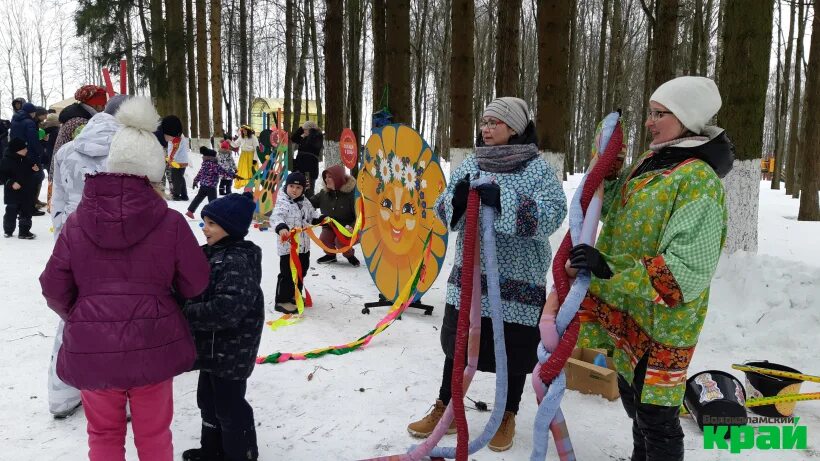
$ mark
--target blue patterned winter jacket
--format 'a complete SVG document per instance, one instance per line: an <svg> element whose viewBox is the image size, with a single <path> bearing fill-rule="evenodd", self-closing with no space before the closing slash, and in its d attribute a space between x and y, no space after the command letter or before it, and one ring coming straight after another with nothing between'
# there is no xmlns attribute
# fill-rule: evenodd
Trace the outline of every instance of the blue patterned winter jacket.
<svg viewBox="0 0 820 461"><path fill-rule="evenodd" d="M546 296L546 282L552 256L548 237L558 229L567 213L567 201L561 184L553 168L542 157L535 157L521 170L508 173L490 173L481 171L481 176L493 175L500 188L501 212L496 218L495 225L503 315L503 321L530 326L537 326ZM448 185L435 204L436 212L444 222L450 224L453 212L452 201L455 184L467 174L473 179L480 172L475 155L470 155L451 175ZM463 229L466 218L462 217L451 230L458 231L455 262L447 284L446 302L458 308L462 268ZM482 286L482 317L490 317L486 285L485 262L483 254L481 258Z"/></svg>

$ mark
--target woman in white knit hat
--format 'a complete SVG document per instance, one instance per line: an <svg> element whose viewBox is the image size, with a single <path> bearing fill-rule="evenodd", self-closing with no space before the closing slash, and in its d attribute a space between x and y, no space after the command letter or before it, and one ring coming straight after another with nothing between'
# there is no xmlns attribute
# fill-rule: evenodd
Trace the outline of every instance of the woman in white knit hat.
<svg viewBox="0 0 820 461"><path fill-rule="evenodd" d="M614 349L613 359L618 372L621 400L633 424L634 449L631 460L683 460L683 434L678 418L686 384L686 375L707 311L710 285L726 235L727 213L721 179L732 169L734 147L722 129L707 125L722 105L716 84L709 78L688 76L674 79L661 85L651 96L645 124L652 137L648 150L623 172L614 171L607 182L603 226L596 248L580 244L571 250L571 268L591 270L593 279L581 311L582 328L578 346Z"/></svg>
<svg viewBox="0 0 820 461"><path fill-rule="evenodd" d="M514 444L515 421L527 376L537 363L537 348L540 338L538 324L546 295L546 275L549 269L552 255L549 242L550 235L558 229L566 214L566 198L556 172L539 155L534 123L530 119L527 104L519 98L503 97L494 100L485 108L480 125L482 135L474 154L467 157L459 168L452 173L450 182L433 207L442 221L458 232L457 249L463 246L465 217L470 180L488 175L494 177L494 182L477 188L482 204L497 208L495 223L497 250L508 374L508 389L504 415L500 425L488 445L493 451L506 451ZM428 437L439 421L451 397L454 348L460 295L462 256L459 250L447 284L446 304L441 332L441 342L445 357L438 399L429 414L408 426L410 434L417 437ZM477 366L479 371L495 373L496 369L492 328L487 293L483 289L480 351ZM482 279L487 277L482 263Z"/></svg>

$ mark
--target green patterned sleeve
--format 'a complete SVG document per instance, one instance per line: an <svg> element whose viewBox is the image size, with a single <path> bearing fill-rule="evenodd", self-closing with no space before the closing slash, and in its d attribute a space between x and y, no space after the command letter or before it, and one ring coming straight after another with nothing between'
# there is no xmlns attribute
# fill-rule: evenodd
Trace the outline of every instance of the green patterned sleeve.
<svg viewBox="0 0 820 461"><path fill-rule="evenodd" d="M689 302L699 297L709 286L718 262L723 241L725 220L722 208L714 199L704 196L677 209L670 218L662 238L658 255L636 258L630 255L603 255L614 274L612 278L599 281L624 294L673 307Z"/></svg>

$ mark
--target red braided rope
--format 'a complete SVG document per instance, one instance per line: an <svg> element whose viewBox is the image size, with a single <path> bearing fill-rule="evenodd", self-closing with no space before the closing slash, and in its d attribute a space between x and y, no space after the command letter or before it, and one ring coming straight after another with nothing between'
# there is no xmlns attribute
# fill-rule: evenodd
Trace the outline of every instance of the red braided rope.
<svg viewBox="0 0 820 461"><path fill-rule="evenodd" d="M477 190L471 189L468 196L462 253L462 275L458 322L455 341L454 364L452 375L451 398L457 430L456 461L466 461L468 456L469 436L464 404L463 376L466 365L466 360L474 278L475 248L477 234L479 207L479 200Z"/></svg>
<svg viewBox="0 0 820 461"><path fill-rule="evenodd" d="M581 197L581 206L585 216L589 204L596 190L610 171L622 147L623 139L623 134L618 121L603 154L588 173ZM562 336L556 349L545 363L541 366L540 377L547 386L560 373L573 350L578 339L580 328L579 314L577 313ZM568 230L554 258L552 270L555 289L559 300L562 305L570 289L570 281L565 269L565 265L572 247L571 234Z"/></svg>

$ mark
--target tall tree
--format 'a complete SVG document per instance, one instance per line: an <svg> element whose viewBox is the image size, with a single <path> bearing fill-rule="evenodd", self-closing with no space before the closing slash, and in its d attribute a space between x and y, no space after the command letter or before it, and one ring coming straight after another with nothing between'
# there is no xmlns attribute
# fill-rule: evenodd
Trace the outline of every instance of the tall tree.
<svg viewBox="0 0 820 461"><path fill-rule="evenodd" d="M363 18L366 13L366 8L362 8L362 4L361 0L347 0L348 24L348 67L348 93L350 111L349 126L357 136L361 136L362 100L362 96L363 86L360 71L362 70L360 64L360 59L363 23ZM328 56L326 52L324 56Z"/></svg>
<svg viewBox="0 0 820 461"><path fill-rule="evenodd" d="M254 40L249 40L247 44L248 79L247 84L246 109L244 116L249 123L252 123L252 102L254 98ZM255 16L256 8L254 0L249 0L250 20L251 28L253 28L255 23Z"/></svg>
<svg viewBox="0 0 820 461"><path fill-rule="evenodd" d="M519 66L519 48L521 12L522 2L518 0L498 0L498 21L495 38L496 52L496 72L495 91L496 97L507 96L518 96L519 77L520 73Z"/></svg>
<svg viewBox="0 0 820 461"><path fill-rule="evenodd" d="M409 27L410 17L410 0L391 0L387 2L386 17L386 38L389 45L386 54L387 58L386 63L390 71L387 75L387 79L390 109L393 115L394 122L401 123L411 123L412 117L412 112L410 92L410 31Z"/></svg>
<svg viewBox="0 0 820 461"><path fill-rule="evenodd" d="M244 119L247 115L248 97L248 70L249 72L248 57L247 10L246 0L239 0L239 108L240 118ZM239 120L240 123L251 123L248 121Z"/></svg>
<svg viewBox="0 0 820 461"><path fill-rule="evenodd" d="M605 111L604 106L605 100L605 90L606 82L604 78L605 73L606 53L608 43L607 40L607 29L610 5L610 0L603 0L602 7L602 15L600 27L600 32L597 73L597 87L598 89L594 115L597 119Z"/></svg>
<svg viewBox="0 0 820 461"><path fill-rule="evenodd" d="M187 68L188 76L187 80L188 86L188 99L190 110L191 137L195 139L199 137L199 124L197 98L197 88L195 50L194 33L193 0L186 0L186 19L185 23L186 33L186 38L185 43L187 54Z"/></svg>
<svg viewBox="0 0 820 461"><path fill-rule="evenodd" d="M151 35L152 57L150 64L150 69L149 80L153 82L151 89L151 93L155 100L156 107L160 115L168 115L172 109L170 102L170 88L168 84L166 53L165 16L163 12L163 0L150 0Z"/></svg>
<svg viewBox="0 0 820 461"><path fill-rule="evenodd" d="M453 163L452 168L456 168L466 156L474 144L474 135L475 119L473 108L475 67L474 58L474 40L475 6L473 0L453 0L451 13L452 35L460 39L453 40L450 64L450 120L451 124L450 139L450 158Z"/></svg>
<svg viewBox="0 0 820 461"><path fill-rule="evenodd" d="M291 126L292 106L292 88L296 66L295 43L295 39L294 35L296 27L295 19L296 9L295 0L286 0L286 17L285 40L285 49L286 53L285 62L284 91L284 106L283 110L284 122L281 126L286 129ZM292 165L292 153L289 149L288 159L289 157L288 165Z"/></svg>
<svg viewBox="0 0 820 461"><path fill-rule="evenodd" d="M325 139L328 146L324 152L327 167L340 162L338 144L344 124L344 88L344 79L338 77L343 69L342 57L343 53L343 0L326 0L326 12L324 24L324 40L323 49L325 57L325 84L327 108L326 115Z"/></svg>
<svg viewBox="0 0 820 461"><path fill-rule="evenodd" d="M603 112L607 112L622 107L623 69L623 51L625 42L622 12L622 0L612 0L611 37L611 44L607 75L607 92L606 103Z"/></svg>
<svg viewBox="0 0 820 461"><path fill-rule="evenodd" d="M729 109L722 112L721 121L736 145L736 162L733 170L725 179L727 204L729 211L729 226L726 244L727 251L743 250L757 252L757 234L760 168L760 156L762 151L764 115L769 73L769 60L772 36L773 4L772 0L726 0L724 39L725 48L720 69L723 106Z"/></svg>
<svg viewBox="0 0 820 461"><path fill-rule="evenodd" d="M650 92L661 84L675 77L675 65L674 58L675 54L678 19L679 0L657 0L652 46L652 75Z"/></svg>
<svg viewBox="0 0 820 461"><path fill-rule="evenodd" d="M212 132L210 128L209 106L208 91L208 66L206 16L206 0L196 0L196 28L197 32L196 41L197 57L196 55L197 71L198 111L198 119L199 123L198 130L199 135L203 138L208 138Z"/></svg>
<svg viewBox="0 0 820 461"><path fill-rule="evenodd" d="M300 21L301 22L299 30L301 35L300 56L298 62L298 72L294 80L293 99L293 119L291 127L292 132L298 129L302 107L302 104L308 105L307 98L303 97L302 93L306 86L306 74L307 70L306 66L309 40L309 31L305 24L307 17L306 13L301 16Z"/></svg>
<svg viewBox="0 0 820 461"><path fill-rule="evenodd" d="M795 10L794 5L789 5L790 14L789 25L789 32L786 47L786 54L785 63L783 67L783 81L779 91L779 107L777 112L778 120L778 133L774 157L775 165L771 185L771 189L780 189L781 177L781 172L786 154L787 139L786 134L786 126L788 110L788 104L791 75L792 48L794 32ZM779 24L778 29L782 29Z"/></svg>
<svg viewBox="0 0 820 461"><path fill-rule="evenodd" d="M694 5L694 13L692 34L688 72L689 75L694 75L698 73L698 68L700 56L700 49L703 35L702 31L703 27L703 0L695 0Z"/></svg>
<svg viewBox="0 0 820 461"><path fill-rule="evenodd" d="M566 95L570 92L569 75L569 66L570 26L572 13L571 3L564 0L539 0L537 13L538 29L538 45L539 55L537 128L539 137L539 150L557 154L557 162L550 157L551 162L557 169L560 177L564 176L559 172L563 169L563 157L567 151L567 138L566 134L569 130L570 116L570 106Z"/></svg>
<svg viewBox="0 0 820 461"><path fill-rule="evenodd" d="M321 124L324 118L322 100L321 78L322 76L320 71L319 62L318 43L314 0L309 0L309 12L310 34L312 54L313 70L315 93L315 97L316 115L317 121Z"/></svg>
<svg viewBox="0 0 820 461"><path fill-rule="evenodd" d="M187 107L186 88L187 76L185 58L185 35L183 17L183 5L182 0L166 0L167 38L167 50L170 93L173 113L179 117L182 122L184 134L188 134L189 121Z"/></svg>
<svg viewBox="0 0 820 461"><path fill-rule="evenodd" d="M798 30L796 38L797 43L796 48L796 53L794 65L794 89L791 107L790 130L793 134L789 139L786 167L786 194L790 194L794 199L799 197L799 187L797 184L797 178L798 174L796 166L799 165L798 159L801 149L799 149L800 139L798 135L801 117L801 106L803 51L803 38L805 33L806 21L805 7L803 2L798 2Z"/></svg>
<svg viewBox="0 0 820 461"><path fill-rule="evenodd" d="M213 109L213 133L215 137L221 137L224 133L222 106L223 94L222 87L221 38L221 0L210 0L210 32L211 54L211 90Z"/></svg>
<svg viewBox="0 0 820 461"><path fill-rule="evenodd" d="M803 137L805 141L805 147L801 156L803 163L801 182L802 192L798 216L798 221L820 221L820 205L818 201L818 191L820 187L820 112L816 108L820 106L820 20L817 15L817 6L815 2L815 16L813 21L808 69L806 76L806 106L814 109L806 111L806 119L803 124Z"/></svg>
<svg viewBox="0 0 820 461"><path fill-rule="evenodd" d="M386 0L373 0L372 12L373 45L374 47L373 56L373 105L376 110L381 109L380 104L388 102L382 100L387 84L386 74L387 60L386 11Z"/></svg>

